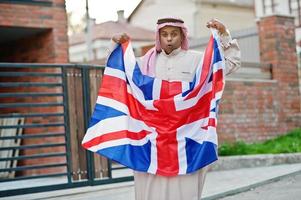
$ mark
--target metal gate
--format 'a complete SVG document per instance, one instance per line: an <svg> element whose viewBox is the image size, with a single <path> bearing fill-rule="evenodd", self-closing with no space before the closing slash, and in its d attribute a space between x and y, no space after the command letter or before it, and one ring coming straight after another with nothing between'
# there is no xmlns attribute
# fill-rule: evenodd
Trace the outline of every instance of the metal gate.
<svg viewBox="0 0 301 200"><path fill-rule="evenodd" d="M40 64L0 63L0 197L83 186L103 184L133 180L132 172L127 169L100 156L84 150L81 146L81 141L87 129L92 109L96 100L98 88L100 84L104 67L91 65L57 64Z"/></svg>

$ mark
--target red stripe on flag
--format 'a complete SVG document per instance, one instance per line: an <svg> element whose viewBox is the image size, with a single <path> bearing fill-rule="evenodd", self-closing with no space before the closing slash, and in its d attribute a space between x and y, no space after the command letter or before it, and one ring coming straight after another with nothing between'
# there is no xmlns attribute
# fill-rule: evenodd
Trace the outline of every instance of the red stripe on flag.
<svg viewBox="0 0 301 200"><path fill-rule="evenodd" d="M122 103L127 104L127 99L125 95L127 92L127 85L125 81L119 78L112 76L108 75L104 75L103 78L102 84L99 90L98 96L102 96L116 100Z"/></svg>
<svg viewBox="0 0 301 200"><path fill-rule="evenodd" d="M216 120L214 118L210 118L208 122L208 125L203 127L202 128L202 129L206 129L207 131L208 127L208 126L215 127L216 127Z"/></svg>
<svg viewBox="0 0 301 200"><path fill-rule="evenodd" d="M223 78L223 71L224 70L220 69L214 73L213 78L213 91L216 93L220 91L222 91L224 85Z"/></svg>
<svg viewBox="0 0 301 200"><path fill-rule="evenodd" d="M169 82L165 80L163 80L161 84L160 99L166 99L174 96L178 94L182 93L182 83L178 81Z"/></svg>
<svg viewBox="0 0 301 200"><path fill-rule="evenodd" d="M210 70L212 63L212 57L214 50L213 51L214 45L214 41L213 36L211 36L206 49L205 51L204 62L203 60L202 71L200 81L201 84L203 84L203 83L206 79Z"/></svg>
<svg viewBox="0 0 301 200"><path fill-rule="evenodd" d="M161 84L160 99L167 99L169 97L168 92L168 88L169 90L168 83L169 85L168 81L164 80L162 80Z"/></svg>
<svg viewBox="0 0 301 200"><path fill-rule="evenodd" d="M172 132L168 132L168 130L164 131L165 132L158 131L158 135L156 139L157 153L157 159L158 163L157 168L157 174L165 176L170 176L177 175L179 171L178 152L178 146L177 135L176 131Z"/></svg>
<svg viewBox="0 0 301 200"><path fill-rule="evenodd" d="M123 52L123 56L128 46L130 41L128 41L126 42L121 44L121 45Z"/></svg>
<svg viewBox="0 0 301 200"><path fill-rule="evenodd" d="M139 120L146 121L144 118L145 115L156 115L153 113L157 111L154 111L146 110L144 106L136 99L131 94L127 92L127 83L123 80L112 76L106 75L103 78L104 80L102 85L98 94L99 96L106 97L124 104L128 107L130 114L131 117Z"/></svg>
<svg viewBox="0 0 301 200"><path fill-rule="evenodd" d="M175 129L181 126L182 125L191 123L201 119L209 117L210 109L210 102L212 98L212 93L207 93L193 106L184 110L176 111L166 109L167 113L169 113L169 118L170 118L168 126Z"/></svg>
<svg viewBox="0 0 301 200"><path fill-rule="evenodd" d="M216 125L216 120L214 118L210 118L208 123L208 127L209 126L215 127Z"/></svg>
<svg viewBox="0 0 301 200"><path fill-rule="evenodd" d="M83 147L87 149L105 142L126 138L134 140L140 140L146 137L150 132L148 131L143 130L139 132L133 132L125 130L122 131L114 132L113 132L102 135L94 138L89 141L82 144Z"/></svg>
<svg viewBox="0 0 301 200"><path fill-rule="evenodd" d="M211 36L206 49L205 52L205 54L203 62L201 75L199 84L186 96L185 100L195 97L199 92L199 91L203 86L205 82L206 78L208 75L211 67L212 61L213 48L214 44L214 40L212 36Z"/></svg>

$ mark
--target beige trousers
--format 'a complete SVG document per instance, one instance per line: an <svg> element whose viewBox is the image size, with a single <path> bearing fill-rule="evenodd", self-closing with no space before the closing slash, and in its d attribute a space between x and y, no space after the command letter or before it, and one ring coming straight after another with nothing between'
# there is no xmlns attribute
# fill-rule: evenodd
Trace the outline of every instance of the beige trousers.
<svg viewBox="0 0 301 200"><path fill-rule="evenodd" d="M208 166L201 169L194 173L185 175L181 175L172 177L167 177L161 176L145 173L134 171L135 188L135 194L136 200L200 200L202 192L206 174L209 166Z"/></svg>

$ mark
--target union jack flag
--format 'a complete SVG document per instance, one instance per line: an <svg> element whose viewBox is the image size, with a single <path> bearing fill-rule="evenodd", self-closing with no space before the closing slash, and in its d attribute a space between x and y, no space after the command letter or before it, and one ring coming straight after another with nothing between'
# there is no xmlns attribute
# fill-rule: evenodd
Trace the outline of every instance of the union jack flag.
<svg viewBox="0 0 301 200"><path fill-rule="evenodd" d="M171 81L163 80L142 74L135 57L130 42L116 46L108 59L94 112L91 118L90 125L82 142L83 147L120 163L134 170L166 176L173 176L191 173L217 160L217 136L216 131L218 106L224 87L225 65L217 33L213 31L202 60L198 65L193 81L189 82L181 81Z"/></svg>

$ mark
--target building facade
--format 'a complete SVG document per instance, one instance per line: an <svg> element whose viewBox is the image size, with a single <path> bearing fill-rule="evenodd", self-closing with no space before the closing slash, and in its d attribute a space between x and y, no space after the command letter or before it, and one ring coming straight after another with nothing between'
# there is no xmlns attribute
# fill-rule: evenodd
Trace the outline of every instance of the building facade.
<svg viewBox="0 0 301 200"><path fill-rule="evenodd" d="M89 47L87 42L85 33L80 33L69 36L69 48L70 62L79 63L83 63L88 62L90 63L104 65L106 58L108 55L108 49L111 45L111 39L113 35L123 33L127 33L131 37L132 43L136 56L141 56L140 48L143 46L152 45L154 41L155 37L155 33L153 31L139 27L131 25L127 21L124 17L124 11L118 11L118 21L110 21L99 24L92 23L91 30L91 44L92 56L88 55L89 51L87 50Z"/></svg>
<svg viewBox="0 0 301 200"><path fill-rule="evenodd" d="M252 0L235 1L227 0L209 1L211 0L167 0L163 1L155 0L142 0L129 17L129 23L133 25L155 30L157 19L161 17L174 16L182 18L188 28L190 37L197 38L209 35L209 31L206 27L206 22L213 18L216 18L224 22L231 31L244 29L256 26L254 9L254 5Z"/></svg>

